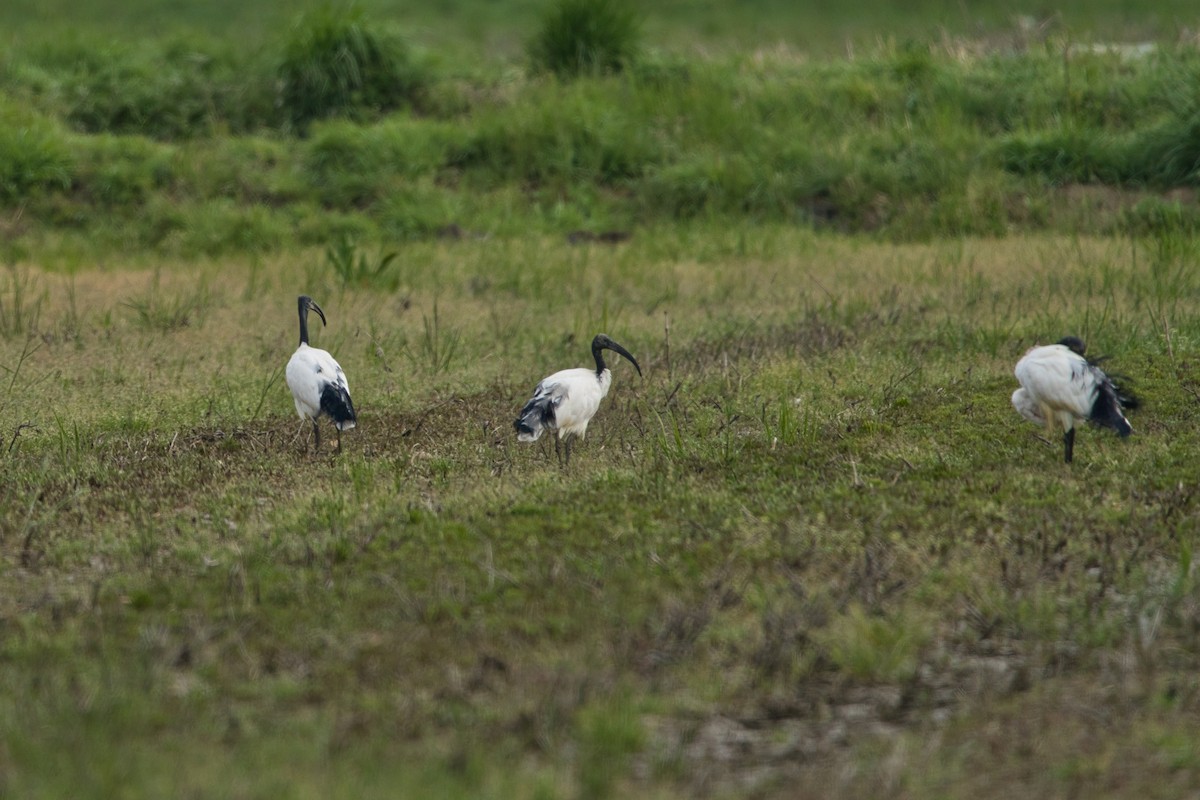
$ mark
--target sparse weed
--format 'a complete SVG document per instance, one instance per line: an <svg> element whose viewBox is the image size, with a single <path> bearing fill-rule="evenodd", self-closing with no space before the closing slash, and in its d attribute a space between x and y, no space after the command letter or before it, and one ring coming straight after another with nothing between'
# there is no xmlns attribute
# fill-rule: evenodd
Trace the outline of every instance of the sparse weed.
<svg viewBox="0 0 1200 800"><path fill-rule="evenodd" d="M36 333L46 293L38 287L32 273L10 265L4 271L0 285L0 338L27 337Z"/></svg>
<svg viewBox="0 0 1200 800"><path fill-rule="evenodd" d="M212 294L205 281L201 280L192 290L181 294L168 293L162 289L160 282L161 274L156 272L150 289L141 296L123 302L124 306L132 311L134 321L138 327L148 331L169 332L195 325L202 324L204 316L213 302Z"/></svg>
<svg viewBox="0 0 1200 800"><path fill-rule="evenodd" d="M4 414L10 404L15 397L19 381L23 380L22 373L28 360L41 347L40 343L35 344L35 338L31 336L25 339L23 346L14 363L10 365L0 365L0 369L9 376L3 397L0 400L0 415ZM35 382L24 380L32 387Z"/></svg>
<svg viewBox="0 0 1200 800"><path fill-rule="evenodd" d="M445 325L439 314L438 303L435 297L430 315L422 314L422 335L419 341L420 362L433 374L447 371L458 353L462 340L460 332L455 328Z"/></svg>
<svg viewBox="0 0 1200 800"><path fill-rule="evenodd" d="M396 291L400 284L401 277L398 270L389 268L400 254L396 251L380 252L374 259L362 252L356 241L346 235L342 235L325 248L325 261L337 277L341 287L367 288L392 292Z"/></svg>

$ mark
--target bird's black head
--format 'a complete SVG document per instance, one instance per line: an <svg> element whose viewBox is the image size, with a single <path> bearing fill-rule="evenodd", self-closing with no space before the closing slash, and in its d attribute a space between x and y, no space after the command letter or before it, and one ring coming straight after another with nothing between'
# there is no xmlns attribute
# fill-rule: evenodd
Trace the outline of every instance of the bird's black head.
<svg viewBox="0 0 1200 800"><path fill-rule="evenodd" d="M306 295L303 295L298 298L299 311L301 316L305 317L310 309L316 313L321 318L323 325L326 325L326 319L322 309L312 298Z"/></svg>
<svg viewBox="0 0 1200 800"><path fill-rule="evenodd" d="M622 346L605 334L601 333L594 338L592 344L592 350L594 358L596 359L598 371L603 371L604 365L601 350L607 349L617 353L634 365L640 377L642 374L640 366L634 357Z"/></svg>
<svg viewBox="0 0 1200 800"><path fill-rule="evenodd" d="M1085 356L1086 350L1086 345L1084 341L1078 337L1074 336L1068 336L1059 340L1058 344L1066 347L1075 353L1081 356Z"/></svg>

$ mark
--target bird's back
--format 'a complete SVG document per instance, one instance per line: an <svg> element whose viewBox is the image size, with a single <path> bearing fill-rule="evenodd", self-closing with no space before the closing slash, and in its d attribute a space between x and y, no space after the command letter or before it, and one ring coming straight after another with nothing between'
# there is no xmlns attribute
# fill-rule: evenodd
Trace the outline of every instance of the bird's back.
<svg viewBox="0 0 1200 800"><path fill-rule="evenodd" d="M356 416L350 399L348 383L343 370L331 354L324 350L301 344L289 361L285 373L287 383L295 399L297 409L301 416L315 418L324 413L331 416L342 430L354 427Z"/></svg>
<svg viewBox="0 0 1200 800"><path fill-rule="evenodd" d="M1096 389L1096 382L1092 373L1093 367L1081 356L1062 345L1055 344L1032 348L1019 360L1014 371L1018 381L1034 401L1055 410L1067 411L1082 419L1089 416Z"/></svg>
<svg viewBox="0 0 1200 800"><path fill-rule="evenodd" d="M560 371L559 385L566 387L567 396L556 411L556 420L558 428L566 433L582 434L586 432L587 425L598 410L601 400L606 396L611 384L611 371L606 369L598 375L594 370L583 368Z"/></svg>

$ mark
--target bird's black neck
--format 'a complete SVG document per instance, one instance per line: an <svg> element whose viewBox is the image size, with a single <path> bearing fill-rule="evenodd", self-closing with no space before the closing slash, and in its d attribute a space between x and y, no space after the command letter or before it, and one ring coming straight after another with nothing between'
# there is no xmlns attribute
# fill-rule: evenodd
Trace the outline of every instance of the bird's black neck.
<svg viewBox="0 0 1200 800"><path fill-rule="evenodd" d="M307 345L309 340L308 327L307 323L308 311L307 305L302 300L299 305L299 321L300 345Z"/></svg>
<svg viewBox="0 0 1200 800"><path fill-rule="evenodd" d="M596 363L596 373L598 377L604 372L607 367L602 354L603 350L600 346L593 344L592 349L592 353Z"/></svg>

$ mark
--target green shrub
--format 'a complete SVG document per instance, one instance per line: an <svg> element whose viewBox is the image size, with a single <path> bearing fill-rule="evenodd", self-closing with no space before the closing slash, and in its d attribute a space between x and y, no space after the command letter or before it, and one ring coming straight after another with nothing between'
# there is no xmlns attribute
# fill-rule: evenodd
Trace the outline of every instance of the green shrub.
<svg viewBox="0 0 1200 800"><path fill-rule="evenodd" d="M373 115L410 105L415 101L425 81L420 69L415 65L406 46L399 37L370 23L360 9L339 10L326 6L303 15L293 29L284 49L279 75L282 86L281 103L292 124L302 130L313 120L340 115L360 117Z"/></svg>
<svg viewBox="0 0 1200 800"><path fill-rule="evenodd" d="M365 126L345 121L331 121L314 126L303 154L304 178L317 192L322 203L330 207L366 207L391 190L399 177L414 178L433 173L443 165L454 141L462 137L454 126L427 121L416 123L408 119L394 118L373 126Z"/></svg>
<svg viewBox="0 0 1200 800"><path fill-rule="evenodd" d="M64 189L70 186L74 161L62 137L44 126L32 126L17 128L10 128L0 122L0 203L13 204L21 201L33 193L50 189Z"/></svg>
<svg viewBox="0 0 1200 800"><path fill-rule="evenodd" d="M683 162L666 166L653 172L639 184L638 194L642 206L653 214L684 219L714 213L733 213L743 209L748 201L749 194L755 186L755 175L751 166L744 157L736 155L727 158L719 156L695 156Z"/></svg>
<svg viewBox="0 0 1200 800"><path fill-rule="evenodd" d="M45 102L60 109L67 124L86 133L127 133L172 140L208 136L223 130L240 131L277 125L278 113L273 106L271 73L234 52L205 42L180 39L140 46L109 44L98 46L81 43L37 52L38 69L21 73L30 90L39 92Z"/></svg>
<svg viewBox="0 0 1200 800"><path fill-rule="evenodd" d="M295 161L296 151L295 143L282 139L254 136L217 137L207 140L184 143L174 147L170 167L172 178L169 187L177 197L195 200L225 198L248 204L261 204L277 208L309 198L308 187Z"/></svg>
<svg viewBox="0 0 1200 800"><path fill-rule="evenodd" d="M1173 116L1163 123L1136 136L1129 149L1129 172L1137 181L1158 187L1193 186L1200 184L1200 111L1190 114Z"/></svg>
<svg viewBox="0 0 1200 800"><path fill-rule="evenodd" d="M420 181L406 184L391 194L379 209L380 227L389 238L400 239L416 239L432 235L443 229L448 230L456 223L453 195L427 181Z"/></svg>
<svg viewBox="0 0 1200 800"><path fill-rule="evenodd" d="M626 0L557 0L544 16L539 30L528 46L530 58L535 68L565 77L621 71L635 59L639 48L640 22L632 4Z"/></svg>
<svg viewBox="0 0 1200 800"><path fill-rule="evenodd" d="M554 87L523 107L502 109L480 117L474 128L448 156L446 164L497 180L515 179L538 184L552 181L617 183L640 176L663 158L662 145L644 119L603 87Z"/></svg>
<svg viewBox="0 0 1200 800"><path fill-rule="evenodd" d="M1159 236L1178 233L1194 236L1200 229L1200 211L1190 204L1185 205L1177 200L1170 200L1151 196L1142 200L1122 214L1123 227L1129 234L1137 236Z"/></svg>
<svg viewBox="0 0 1200 800"><path fill-rule="evenodd" d="M232 253L268 252L277 249L285 241L290 240L291 226L283 216L264 206L240 206L232 202L219 199L188 207L183 211L186 226L170 235L163 241L162 248L182 257L216 256Z"/></svg>
<svg viewBox="0 0 1200 800"><path fill-rule="evenodd" d="M314 205L293 209L299 218L296 223L295 239L298 243L305 246L324 245L339 238L348 238L352 240L375 240L379 233L371 219L359 213L342 213Z"/></svg>
<svg viewBox="0 0 1200 800"><path fill-rule="evenodd" d="M1060 130L1007 137L998 146L998 158L1004 170L1019 175L1039 175L1056 184L1103 182L1117 183L1128 176L1119 146L1110 135L1098 130L1070 128Z"/></svg>
<svg viewBox="0 0 1200 800"><path fill-rule="evenodd" d="M94 206L109 209L142 205L154 190L170 185L173 178L170 145L159 144L143 138L124 136L103 135L83 138L79 148L80 160L75 181L76 191Z"/></svg>

